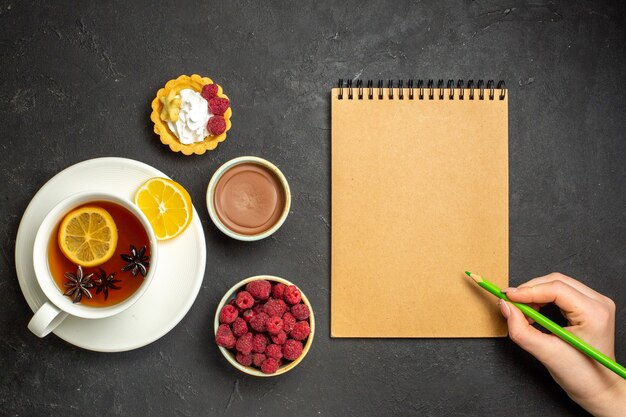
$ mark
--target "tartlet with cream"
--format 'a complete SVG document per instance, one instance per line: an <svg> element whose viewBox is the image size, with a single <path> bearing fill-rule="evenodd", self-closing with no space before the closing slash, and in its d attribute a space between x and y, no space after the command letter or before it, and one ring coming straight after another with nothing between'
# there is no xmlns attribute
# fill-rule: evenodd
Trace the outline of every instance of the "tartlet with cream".
<svg viewBox="0 0 626 417"><path fill-rule="evenodd" d="M162 143L169 146L172 151L181 152L186 155L197 154L203 154L208 150L213 150L226 139L226 133L231 127L230 119L232 115L229 98L223 93L223 89L209 78L195 74L190 76L182 75L175 79L168 81L163 88L159 89L155 98L152 102L152 108L151 119L154 124L154 132L159 136Z"/></svg>

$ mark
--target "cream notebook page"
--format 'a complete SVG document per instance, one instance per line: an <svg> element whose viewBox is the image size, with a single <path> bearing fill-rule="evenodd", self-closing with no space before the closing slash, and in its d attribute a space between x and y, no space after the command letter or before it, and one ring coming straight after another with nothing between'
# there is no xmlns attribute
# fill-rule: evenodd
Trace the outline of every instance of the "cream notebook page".
<svg viewBox="0 0 626 417"><path fill-rule="evenodd" d="M470 89L463 90L464 99L460 101L458 88L453 99L446 88L442 100L436 87L431 101L428 88L420 100L417 88L413 90L414 98L409 100L409 89L403 88L403 100L399 99L397 87L393 89L394 99L388 97L389 89L382 89L382 98L378 97L379 88L373 88L373 98L369 100L367 88L360 100L355 88L352 99L348 99L348 89L343 88L343 98L338 100L339 88L332 88L332 248L331 271L331 336L336 337L489 337L506 335L506 326L497 308L495 298L471 282L464 274L465 269L474 272L502 287L508 286L508 93L496 88L493 100L489 99L489 90L484 90L484 100L479 100L479 90L473 90L474 100L469 100Z"/></svg>

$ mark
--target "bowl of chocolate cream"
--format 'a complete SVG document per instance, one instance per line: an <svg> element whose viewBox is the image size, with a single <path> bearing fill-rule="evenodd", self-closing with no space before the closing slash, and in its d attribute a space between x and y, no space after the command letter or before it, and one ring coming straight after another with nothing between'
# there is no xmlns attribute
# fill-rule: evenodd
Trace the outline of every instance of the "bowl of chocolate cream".
<svg viewBox="0 0 626 417"><path fill-rule="evenodd" d="M230 160L221 166L212 177L209 183L207 191L207 206L211 219L218 229L232 238L244 241L254 241L268 237L278 230L284 222L289 213L291 202L290 188L285 177L277 167L267 160L251 156L245 156Z"/></svg>

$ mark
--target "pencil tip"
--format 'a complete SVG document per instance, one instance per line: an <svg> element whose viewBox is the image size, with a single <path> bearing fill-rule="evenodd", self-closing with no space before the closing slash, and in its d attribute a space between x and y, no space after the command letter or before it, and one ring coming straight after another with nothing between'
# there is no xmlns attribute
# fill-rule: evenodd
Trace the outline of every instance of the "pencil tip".
<svg viewBox="0 0 626 417"><path fill-rule="evenodd" d="M482 277L476 274L470 273L467 275L477 283L479 283L483 281Z"/></svg>
<svg viewBox="0 0 626 417"><path fill-rule="evenodd" d="M465 271L465 274L469 277L471 277L471 273L467 271Z"/></svg>

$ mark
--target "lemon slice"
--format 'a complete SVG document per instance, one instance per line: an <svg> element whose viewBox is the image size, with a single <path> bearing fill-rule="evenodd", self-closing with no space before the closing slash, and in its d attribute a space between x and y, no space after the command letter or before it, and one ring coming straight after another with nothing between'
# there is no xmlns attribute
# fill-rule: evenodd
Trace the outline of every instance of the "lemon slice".
<svg viewBox="0 0 626 417"><path fill-rule="evenodd" d="M148 219L158 240L164 240L171 239L179 235L185 230L192 220L193 208L189 193L179 184L169 179L156 177L145 182L138 190L135 195L135 203Z"/></svg>
<svg viewBox="0 0 626 417"><path fill-rule="evenodd" d="M58 245L65 256L74 263L86 267L93 267L104 263L112 257L117 246L118 234L116 225L111 215L103 208L96 206L84 206L70 212L64 217L59 227L58 238Z"/></svg>

